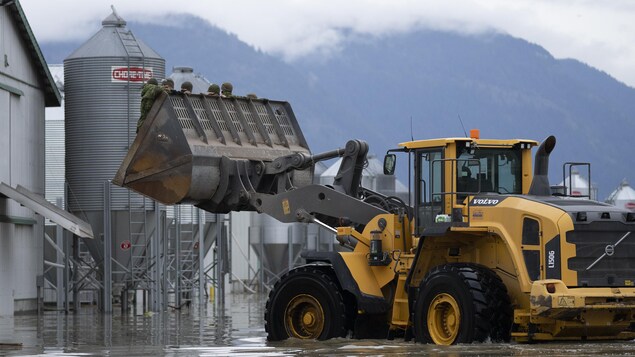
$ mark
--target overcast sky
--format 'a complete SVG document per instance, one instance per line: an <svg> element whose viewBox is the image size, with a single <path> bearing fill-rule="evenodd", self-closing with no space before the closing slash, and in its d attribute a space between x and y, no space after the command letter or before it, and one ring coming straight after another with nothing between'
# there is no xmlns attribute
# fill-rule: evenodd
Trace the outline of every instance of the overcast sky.
<svg viewBox="0 0 635 357"><path fill-rule="evenodd" d="M73 40L84 40L101 28L101 20L111 13L110 4L114 5L119 15L128 21L158 22L179 26L170 15L186 13L198 16L221 28L238 36L242 41L271 54L289 61L302 56L327 56L342 47L350 36L363 35L379 36L428 28L470 33L495 30L513 35L543 46L557 58L574 58L606 72L630 86L635 88L635 1L631 0L367 0L238 0L212 1L204 0L188 1L144 0L21 0L22 4L38 42Z"/></svg>

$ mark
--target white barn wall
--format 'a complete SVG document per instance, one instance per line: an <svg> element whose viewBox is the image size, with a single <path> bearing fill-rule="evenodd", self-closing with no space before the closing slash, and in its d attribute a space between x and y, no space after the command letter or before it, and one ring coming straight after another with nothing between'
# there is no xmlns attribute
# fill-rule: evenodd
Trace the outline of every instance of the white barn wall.
<svg viewBox="0 0 635 357"><path fill-rule="evenodd" d="M13 225L6 223L0 223L0 255L0 284L3 288L0 291L0 316L13 315L13 276L12 272L13 254ZM11 163L8 159L10 150L10 136L7 130L1 130L0 135L0 181L9 183L11 174L10 169ZM9 108L10 98L13 94L0 88L0 128L9 128L10 118L10 112ZM7 206L11 203L5 199L0 199L0 214L6 214ZM0 15L5 11L0 8ZM0 80L4 80L0 74ZM5 24L2 24L3 29Z"/></svg>
<svg viewBox="0 0 635 357"><path fill-rule="evenodd" d="M12 239L14 226L12 224L0 223L0 245L3 247L0 250L0 284L3 286L0 290L0 316L11 316L14 312L14 304L13 300L14 292L14 276L13 272L14 254L14 239Z"/></svg>
<svg viewBox="0 0 635 357"><path fill-rule="evenodd" d="M4 65L4 55L2 58L1 72L5 75L7 75L17 79L28 86L33 86L39 90L40 84L37 72L33 70L33 59L25 47L17 27L7 8L2 6L0 9L0 30L2 33L0 44L0 50L2 54L7 56L8 67Z"/></svg>
<svg viewBox="0 0 635 357"><path fill-rule="evenodd" d="M15 86L24 92L23 96L11 96L9 129L5 135L9 135L10 156L9 179L8 185L14 186L21 185L35 193L44 195L44 106L44 98L42 92L34 87L37 83L24 84L16 81ZM15 302L15 311L35 310L37 293L36 276L43 273L43 252L42 248L43 238L43 218L32 211L11 200L7 200L6 215L37 220L37 224L32 226L24 225L16 225L9 239L13 240L12 268L13 280L13 298Z"/></svg>
<svg viewBox="0 0 635 357"><path fill-rule="evenodd" d="M8 143L9 151L3 154L10 156L3 161L8 162L7 175L2 178L4 182L14 187L20 185L40 195L44 195L44 99L42 93L31 86L17 81L7 83L5 78L2 82L24 91L24 96L10 95L9 111L8 130L4 131L3 140ZM36 276L42 274L42 268L43 218L27 208L21 206L12 200L6 199L3 214L9 216L36 220L36 225L16 225L9 223L2 224L13 226L1 231L8 234L2 237L3 251L8 240L11 240L11 249L6 249L11 253L8 259L9 268L8 272L11 276L11 285L3 285L11 288L12 295L11 302L7 300L0 302L4 306L12 305L14 309L6 308L5 313L11 314L15 311L35 310L37 293Z"/></svg>
<svg viewBox="0 0 635 357"><path fill-rule="evenodd" d="M11 186L21 185L37 194L44 195L44 128L45 86L35 68L36 60L27 49L13 17L9 11L8 6L0 7L0 73L0 84L14 88L10 91L0 88L0 164L0 180ZM0 198L0 215L35 220L35 224L0 223L0 315L11 315L18 311L36 309L37 296L36 277L43 272L42 248L43 244L43 218L10 199ZM24 94L20 95L11 92L17 90Z"/></svg>
<svg viewBox="0 0 635 357"><path fill-rule="evenodd" d="M0 161L0 181L7 183L10 183L10 169L11 163L9 159L10 155L10 136L7 129L10 127L10 97L15 95L0 88L0 127L5 129L0 131L0 157L3 157ZM2 76L0 73L0 80L2 80Z"/></svg>

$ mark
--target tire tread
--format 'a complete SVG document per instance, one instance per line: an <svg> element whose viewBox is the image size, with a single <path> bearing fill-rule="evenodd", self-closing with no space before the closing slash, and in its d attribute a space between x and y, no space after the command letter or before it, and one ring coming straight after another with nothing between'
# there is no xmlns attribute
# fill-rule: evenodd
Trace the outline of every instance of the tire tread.
<svg viewBox="0 0 635 357"><path fill-rule="evenodd" d="M507 342L511 339L512 312L510 300L505 286L499 276L487 267L478 264L468 263L452 263L437 266L431 269L425 276L416 292L412 306L416 306L419 293L431 278L439 274L455 274L462 280L472 299L474 318L473 330L467 335L471 336L471 341L456 341L460 343L483 342L489 339L495 342ZM414 327L417 340L421 342L431 342L426 331L417 331L415 322ZM415 321L415 314L413 310L411 320Z"/></svg>
<svg viewBox="0 0 635 357"><path fill-rule="evenodd" d="M334 295L334 302L337 306L337 311L340 311L339 317L339 321L347 321L346 308L341 290L336 280L334 272L329 268L318 268L314 266L302 266L291 270L283 275L275 284L269 294L265 307L264 319L265 321L265 330L269 341L283 340L290 336L281 336L272 325L275 311L273 311L274 299L287 280L296 278L296 276L305 275L318 279L327 286L328 290ZM327 339L337 337L345 337L348 331L345 323L339 323L336 331L332 331L324 338Z"/></svg>

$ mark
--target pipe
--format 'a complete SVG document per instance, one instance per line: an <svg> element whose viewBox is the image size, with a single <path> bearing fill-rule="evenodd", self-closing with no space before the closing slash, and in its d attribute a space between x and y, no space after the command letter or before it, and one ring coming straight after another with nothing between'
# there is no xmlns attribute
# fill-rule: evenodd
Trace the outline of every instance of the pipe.
<svg viewBox="0 0 635 357"><path fill-rule="evenodd" d="M534 175L528 194L538 196L551 196L551 188L549 183L548 174L549 155L554 149L556 143L556 139L553 135L546 138L539 147L535 155L534 171Z"/></svg>

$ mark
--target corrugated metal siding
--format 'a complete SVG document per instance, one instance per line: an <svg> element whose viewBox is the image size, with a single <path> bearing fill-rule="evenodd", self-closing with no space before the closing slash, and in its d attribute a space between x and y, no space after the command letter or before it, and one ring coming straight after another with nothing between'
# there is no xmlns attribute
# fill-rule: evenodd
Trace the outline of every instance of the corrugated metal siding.
<svg viewBox="0 0 635 357"><path fill-rule="evenodd" d="M46 142L45 146L46 158L46 199L53 204L57 204L58 199L64 199L65 165L65 151L64 128L64 120L46 120Z"/></svg>
<svg viewBox="0 0 635 357"><path fill-rule="evenodd" d="M11 185L15 187L19 184L36 193L43 195L45 186L44 169L44 97L43 92L32 87L25 86L21 88L26 94L22 97L11 96ZM38 294L33 282L34 277L42 273L42 266L43 218L27 208L21 206L16 202L10 201L8 214L21 217L27 217L35 219L38 223L33 226L15 226L11 237L15 242L12 251L14 262L12 269L15 278L13 288L14 292L13 299L34 299ZM25 303L25 307L18 307L18 309L31 309L31 303Z"/></svg>
<svg viewBox="0 0 635 357"><path fill-rule="evenodd" d="M9 129L10 127L10 98L12 94L0 88L0 128L4 128L4 130L0 130L0 156L3 160L0 160L0 181L10 184L10 133Z"/></svg>
<svg viewBox="0 0 635 357"><path fill-rule="evenodd" d="M57 204L58 199L62 201L63 207L65 207L64 199L65 183L65 142L64 119L64 89L63 80L64 70L63 65L57 64L49 65L49 69L62 98L60 107L45 108L45 198L53 204Z"/></svg>
<svg viewBox="0 0 635 357"><path fill-rule="evenodd" d="M44 152L43 148L44 142L44 98L43 93L33 88L26 86L22 88L25 94L22 98L12 94L10 102L11 117L10 130L10 185L14 187L19 184L36 193L43 195L45 190L44 163ZM18 215L27 216L34 215L31 210L16 204L10 209Z"/></svg>
<svg viewBox="0 0 635 357"><path fill-rule="evenodd" d="M18 89L24 95L18 96L0 89L0 179L11 186L21 185L39 194L44 194L44 114L45 96L42 88L42 78L34 66L34 58L27 48L15 23L6 11L7 7L0 7L0 33L2 37L0 47L9 65L3 68L0 74L0 82ZM4 214L35 219L38 223L33 226L26 226L0 223L0 240L2 244L0 259L0 315L10 315L14 313L15 299L25 299L24 305L18 305L18 309L34 302L37 295L35 277L42 274L43 219L29 209L22 207L14 200L6 200L6 208Z"/></svg>
<svg viewBox="0 0 635 357"><path fill-rule="evenodd" d="M112 179L135 136L136 124L139 117L141 82L112 81L112 66L152 68L154 77L161 78L165 77L165 61L156 53L125 28L125 21L113 13L102 22L103 28L64 60L66 174L69 192L68 203L71 212L103 210L103 184ZM127 209L129 205L129 190L113 186L112 191L112 209L117 210ZM133 195L132 206L141 206L143 201L138 195Z"/></svg>
<svg viewBox="0 0 635 357"><path fill-rule="evenodd" d="M140 94L142 83L111 83L111 66L153 67L155 77L165 77L165 61L160 58L131 58L129 64L127 59L119 57L103 57L101 58L75 58L65 60L65 89L66 101L65 106L66 126L66 173L72 197L68 199L71 211L88 210L99 210L103 208L103 183L113 178L135 136L136 124L140 114ZM115 210L128 208L128 189L114 188L112 204ZM136 199L135 203L140 203L141 199Z"/></svg>

